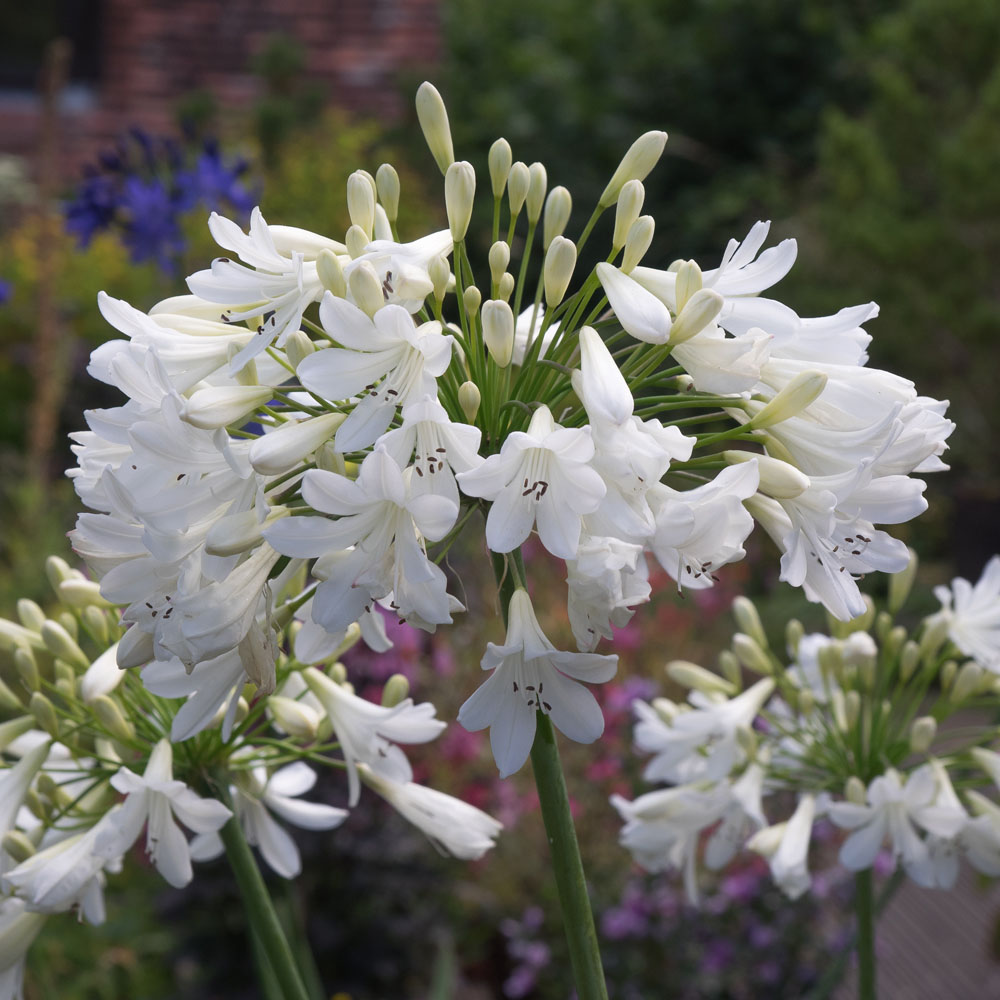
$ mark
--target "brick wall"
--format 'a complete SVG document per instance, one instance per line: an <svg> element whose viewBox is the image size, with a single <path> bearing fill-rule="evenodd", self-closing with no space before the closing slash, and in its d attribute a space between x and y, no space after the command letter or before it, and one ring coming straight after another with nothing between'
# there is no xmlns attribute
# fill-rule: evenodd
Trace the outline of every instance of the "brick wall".
<svg viewBox="0 0 1000 1000"><path fill-rule="evenodd" d="M99 80L84 107L66 106L61 115L60 129L64 171L69 175L119 132L135 123L157 133L172 129L176 100L193 89L211 90L221 108L247 108L259 96L260 82L250 71L251 59L275 33L293 37L303 46L306 78L322 86L333 105L393 118L401 113L403 100L395 83L400 72L431 69L440 55L439 0L103 0ZM0 95L0 151L31 157L38 145L39 102L30 95Z"/></svg>

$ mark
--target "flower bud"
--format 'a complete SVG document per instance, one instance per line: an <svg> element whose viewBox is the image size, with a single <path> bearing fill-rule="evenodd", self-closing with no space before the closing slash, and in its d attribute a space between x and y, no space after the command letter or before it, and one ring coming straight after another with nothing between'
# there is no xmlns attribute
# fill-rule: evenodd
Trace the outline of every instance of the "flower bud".
<svg viewBox="0 0 1000 1000"><path fill-rule="evenodd" d="M497 293L497 297L505 300L509 299L515 288L515 280L513 275L509 272L505 272L501 277L498 283Z"/></svg>
<svg viewBox="0 0 1000 1000"><path fill-rule="evenodd" d="M46 561L45 565L47 577L53 589L57 589L59 584L66 579L81 575L70 567L61 557L55 556L49 556Z"/></svg>
<svg viewBox="0 0 1000 1000"><path fill-rule="evenodd" d="M771 456L742 451L724 451L722 457L731 465L756 460L759 473L759 489L761 493L776 499L793 499L801 495L810 485L810 479L794 466Z"/></svg>
<svg viewBox="0 0 1000 1000"><path fill-rule="evenodd" d="M725 301L722 295L711 289L701 289L692 296L678 314L670 330L669 342L672 347L682 344L700 333L716 319L721 311Z"/></svg>
<svg viewBox="0 0 1000 1000"><path fill-rule="evenodd" d="M752 601L744 596L738 596L733 600L732 611L740 631L749 635L764 650L768 649L769 645L758 611Z"/></svg>
<svg viewBox="0 0 1000 1000"><path fill-rule="evenodd" d="M199 429L214 430L242 421L246 416L273 398L273 389L269 386L214 386L198 390L182 404L180 415L186 422Z"/></svg>
<svg viewBox="0 0 1000 1000"><path fill-rule="evenodd" d="M478 311L482 300L482 294L476 286L470 285L463 291L463 305L467 316L472 320Z"/></svg>
<svg viewBox="0 0 1000 1000"><path fill-rule="evenodd" d="M641 181L632 179L626 182L622 187L617 200L614 230L612 241L613 250L617 252L624 246L630 229L634 222L639 218L644 200L644 188Z"/></svg>
<svg viewBox="0 0 1000 1000"><path fill-rule="evenodd" d="M352 260L357 259L367 252L367 249L371 241L371 236L359 226L352 224L348 229L345 237L345 241L348 252Z"/></svg>
<svg viewBox="0 0 1000 1000"><path fill-rule="evenodd" d="M410 688L408 678L400 673L394 673L387 681L383 688L381 703L383 707L393 708L408 697Z"/></svg>
<svg viewBox="0 0 1000 1000"><path fill-rule="evenodd" d="M255 471L264 476L277 476L291 469L333 436L346 417L344 413L329 413L296 422L287 423L257 439L249 449L250 462Z"/></svg>
<svg viewBox="0 0 1000 1000"><path fill-rule="evenodd" d="M682 311L692 296L703 288L703 279L701 270L698 264L692 260L680 262L676 272L675 295L677 311Z"/></svg>
<svg viewBox="0 0 1000 1000"><path fill-rule="evenodd" d="M135 729L125 717L117 703L106 695L99 695L90 701L90 707L99 722L107 731L114 740L127 744L135 739Z"/></svg>
<svg viewBox="0 0 1000 1000"><path fill-rule="evenodd" d="M830 699L830 706L836 726L841 732L846 733L850 727L848 721L845 704L845 699L843 690L838 687L831 692Z"/></svg>
<svg viewBox="0 0 1000 1000"><path fill-rule="evenodd" d="M737 691L742 689L742 671L738 659L731 650L722 650L719 654L717 660L720 673Z"/></svg>
<svg viewBox="0 0 1000 1000"><path fill-rule="evenodd" d="M450 164L445 177L445 195L446 211L453 242L458 243L464 239L471 219L476 183L475 173L471 164L465 161Z"/></svg>
<svg viewBox="0 0 1000 1000"><path fill-rule="evenodd" d="M491 279L494 285L498 284L501 277L506 270L510 259L510 247L505 241L497 241L491 246L488 257L489 265L491 273Z"/></svg>
<svg viewBox="0 0 1000 1000"><path fill-rule="evenodd" d="M787 622L785 630L785 636L786 646L790 655L794 657L797 656L799 643L804 635L804 627L798 619L792 619Z"/></svg>
<svg viewBox="0 0 1000 1000"><path fill-rule="evenodd" d="M949 622L944 616L933 616L925 621L925 626L919 642L920 652L920 658L924 663L928 663L937 655L948 636Z"/></svg>
<svg viewBox="0 0 1000 1000"><path fill-rule="evenodd" d="M563 234L570 217L572 209L572 198L568 189L562 186L557 186L550 191L545 203L543 222L543 249L547 250L553 239Z"/></svg>
<svg viewBox="0 0 1000 1000"><path fill-rule="evenodd" d="M671 680L683 687L700 691L707 694L719 693L730 697L738 693L739 688L728 680L692 662L680 660L670 661L666 666L666 673Z"/></svg>
<svg viewBox="0 0 1000 1000"><path fill-rule="evenodd" d="M295 330L288 334L285 341L284 348L287 358L294 370L302 361L316 351L316 347L312 340L301 330Z"/></svg>
<svg viewBox="0 0 1000 1000"><path fill-rule="evenodd" d="M352 224L362 230L370 243L373 233L375 214L375 193L373 186L365 172L361 171L355 171L348 177L347 186L347 197L348 211Z"/></svg>
<svg viewBox="0 0 1000 1000"><path fill-rule="evenodd" d="M748 635L741 633L736 633L732 639L732 645L733 651L743 666L757 673L769 676L773 673L773 667L764 651L757 642Z"/></svg>
<svg viewBox="0 0 1000 1000"><path fill-rule="evenodd" d="M621 267L621 271L625 274L630 274L641 261L650 247L655 231L655 223L653 217L648 215L642 215L631 226L626 237Z"/></svg>
<svg viewBox="0 0 1000 1000"><path fill-rule="evenodd" d="M47 696L36 690L32 693L28 707L38 726L56 740L59 736L59 722L53 705Z"/></svg>
<svg viewBox="0 0 1000 1000"><path fill-rule="evenodd" d="M90 666L90 660L81 649L75 640L63 626L57 622L50 619L44 622L41 629L41 636L47 648L52 654L65 660L80 669L85 670Z"/></svg>
<svg viewBox="0 0 1000 1000"><path fill-rule="evenodd" d="M918 558L916 553L911 547L908 551L910 558L906 568L889 576L888 597L888 608L893 615L901 610L909 595L918 569Z"/></svg>
<svg viewBox="0 0 1000 1000"><path fill-rule="evenodd" d="M577 257L576 244L561 236L554 238L546 253L543 268L543 279L546 304L551 308L557 306L563 299L574 271Z"/></svg>
<svg viewBox="0 0 1000 1000"><path fill-rule="evenodd" d="M860 713L860 693L856 690L849 690L844 696L844 704L845 716L848 728L853 728L857 723Z"/></svg>
<svg viewBox="0 0 1000 1000"><path fill-rule="evenodd" d="M512 164L512 150L506 139L498 138L491 146L488 157L488 165L494 199L501 198L507 183Z"/></svg>
<svg viewBox="0 0 1000 1000"><path fill-rule="evenodd" d="M278 520L288 515L291 511L283 506L278 505L271 508L265 518L261 521L257 510L250 510L224 516L215 521L209 529L205 537L205 551L211 555L225 557L236 555L256 546L263 541L263 530Z"/></svg>
<svg viewBox="0 0 1000 1000"><path fill-rule="evenodd" d="M650 131L637 138L623 158L605 189L599 201L600 208L604 209L615 203L622 188L626 182L632 179L641 181L645 178L660 158L667 140L667 133L660 131Z"/></svg>
<svg viewBox="0 0 1000 1000"><path fill-rule="evenodd" d="M795 416L811 404L824 391L828 378L827 374L817 371L805 371L797 375L761 409L757 413L744 427L758 429L769 427Z"/></svg>
<svg viewBox="0 0 1000 1000"><path fill-rule="evenodd" d="M17 829L6 832L3 836L2 841L3 851L9 855L15 862L19 864L31 858L36 851L36 847L24 833ZM37 915L39 920L44 920L43 916Z"/></svg>
<svg viewBox="0 0 1000 1000"><path fill-rule="evenodd" d="M7 712L20 712L23 707L21 701L4 681L0 678L0 708Z"/></svg>
<svg viewBox="0 0 1000 1000"><path fill-rule="evenodd" d="M520 212L528 192L530 181L529 168L521 161L517 161L511 167L508 175L507 190L511 216L516 217Z"/></svg>
<svg viewBox="0 0 1000 1000"><path fill-rule="evenodd" d="M920 656L920 649L917 643L912 640L907 640L900 651L899 662L899 667L900 679L905 683L911 678L919 662Z"/></svg>
<svg viewBox="0 0 1000 1000"><path fill-rule="evenodd" d="M318 277L324 287L337 297L342 298L346 297L346 281L341 262L337 255L325 247L319 254L316 260Z"/></svg>
<svg viewBox="0 0 1000 1000"><path fill-rule="evenodd" d="M527 217L530 224L536 224L541 216L547 187L547 174L544 165L538 161L529 166L529 185L526 197L526 205Z"/></svg>
<svg viewBox="0 0 1000 1000"><path fill-rule="evenodd" d="M394 223L398 216L398 209L400 190L400 183L398 173L390 163L383 163L378 168L375 179L378 198L390 223Z"/></svg>
<svg viewBox="0 0 1000 1000"><path fill-rule="evenodd" d="M887 611L878 611L875 617L875 624L874 633L880 645L884 645L892 628L892 617Z"/></svg>
<svg viewBox="0 0 1000 1000"><path fill-rule="evenodd" d="M910 748L912 752L920 754L927 752L935 738L937 730L937 721L931 716L922 716L914 720L910 728L909 739Z"/></svg>
<svg viewBox="0 0 1000 1000"><path fill-rule="evenodd" d="M955 680L958 670L958 663L954 660L948 660L942 665L939 675L939 682L942 692L947 693L950 689Z"/></svg>
<svg viewBox="0 0 1000 1000"><path fill-rule="evenodd" d="M126 632L119 642L116 657L118 664L121 668L126 669L147 664L155 658L153 638L151 634L142 631L134 624Z"/></svg>
<svg viewBox="0 0 1000 1000"><path fill-rule="evenodd" d="M857 805L864 805L867 797L867 791L863 782L855 775L851 775L847 780L845 784L845 798L847 801Z"/></svg>
<svg viewBox="0 0 1000 1000"><path fill-rule="evenodd" d="M799 689L796 699L797 710L801 715L806 716L811 715L815 708L815 697L811 689L807 688Z"/></svg>
<svg viewBox="0 0 1000 1000"><path fill-rule="evenodd" d="M75 683L77 675L77 671L68 663L60 658L55 658L53 666L53 671L55 682L58 685L68 681L72 697L75 690Z"/></svg>
<svg viewBox="0 0 1000 1000"><path fill-rule="evenodd" d="M445 257L439 255L431 260L428 266L428 275L432 283L434 297L439 302L443 301L451 276L450 265Z"/></svg>
<svg viewBox="0 0 1000 1000"><path fill-rule="evenodd" d="M370 317L385 305L385 299L381 282L376 271L369 261L363 261L351 270L348 282L351 296L358 307Z"/></svg>
<svg viewBox="0 0 1000 1000"><path fill-rule="evenodd" d="M977 694L984 672L982 667L973 660L969 660L960 667L949 695L951 702L959 703Z"/></svg>
<svg viewBox="0 0 1000 1000"><path fill-rule="evenodd" d="M330 666L327 672L331 679L337 684L346 685L347 681L347 673L346 668L342 662L337 661Z"/></svg>
<svg viewBox="0 0 1000 1000"><path fill-rule="evenodd" d="M321 720L320 714L308 704L284 696L272 695L267 702L268 709L277 725L288 735L305 742L312 742L316 738Z"/></svg>
<svg viewBox="0 0 1000 1000"><path fill-rule="evenodd" d="M37 633L41 632L43 624L48 619L44 612L37 603L29 599L19 599L16 604L18 617L25 628Z"/></svg>
<svg viewBox="0 0 1000 1000"><path fill-rule="evenodd" d="M23 715L0 724L0 752L5 751L11 742L36 726L33 715Z"/></svg>
<svg viewBox="0 0 1000 1000"><path fill-rule="evenodd" d="M97 581L85 579L73 579L65 581L59 585L58 592L60 600L72 607L79 608L95 607L100 608L110 608L114 606L100 595L100 585Z"/></svg>
<svg viewBox="0 0 1000 1000"><path fill-rule="evenodd" d="M71 637L75 641L79 641L79 624L75 615L69 611L61 611L56 614L55 619Z"/></svg>
<svg viewBox="0 0 1000 1000"><path fill-rule="evenodd" d="M505 300L489 300L483 305L482 316L483 338L492 358L499 367L505 368L510 364L514 341L515 322L511 308Z"/></svg>
<svg viewBox="0 0 1000 1000"><path fill-rule="evenodd" d="M16 649L13 654L15 666L22 683L28 691L37 691L41 684L41 680L36 661L33 655L29 649L21 647Z"/></svg>
<svg viewBox="0 0 1000 1000"><path fill-rule="evenodd" d="M458 389L458 400L463 413L470 424L474 424L481 402L481 393L476 383L466 380Z"/></svg>
<svg viewBox="0 0 1000 1000"><path fill-rule="evenodd" d="M446 109L441 95L433 85L425 81L418 88L416 96L416 108L418 120L429 148L441 172L445 174L454 160L453 143Z"/></svg>

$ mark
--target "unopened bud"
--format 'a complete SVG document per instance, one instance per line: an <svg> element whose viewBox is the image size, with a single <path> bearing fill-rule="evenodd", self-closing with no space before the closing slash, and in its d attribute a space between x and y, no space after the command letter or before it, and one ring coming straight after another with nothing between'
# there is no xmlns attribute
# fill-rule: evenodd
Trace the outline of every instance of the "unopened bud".
<svg viewBox="0 0 1000 1000"><path fill-rule="evenodd" d="M352 268L348 281L349 290L355 304L371 318L374 314L385 305L385 298L381 282L372 264L368 261L363 261Z"/></svg>
<svg viewBox="0 0 1000 1000"><path fill-rule="evenodd" d="M58 718L53 705L47 696L36 690L32 693L28 707L38 726L54 738L58 740L59 732L59 725Z"/></svg>
<svg viewBox="0 0 1000 1000"><path fill-rule="evenodd" d="M14 651L14 661L16 669L23 685L30 691L37 691L40 686L41 680L36 661L29 649L21 647Z"/></svg>
<svg viewBox="0 0 1000 1000"><path fill-rule="evenodd" d="M764 651L756 641L748 635L741 633L736 633L732 639L732 645L733 651L743 666L757 673L769 676L773 673L773 667Z"/></svg>
<svg viewBox="0 0 1000 1000"><path fill-rule="evenodd" d="M458 389L458 400L463 413L470 424L474 424L481 404L481 393L476 383L467 380Z"/></svg>
<svg viewBox="0 0 1000 1000"><path fill-rule="evenodd" d="M653 217L648 215L641 215L632 225L627 233L621 266L621 271L625 274L630 274L640 263L651 245L655 230L655 223Z"/></svg>
<svg viewBox="0 0 1000 1000"><path fill-rule="evenodd" d="M445 194L446 212L453 241L457 243L464 239L471 219L476 183L475 173L471 164L465 161L450 164L445 177Z"/></svg>
<svg viewBox="0 0 1000 1000"><path fill-rule="evenodd" d="M815 401L825 388L828 378L827 374L817 371L805 371L797 375L744 426L759 429L769 427L795 416Z"/></svg>
<svg viewBox="0 0 1000 1000"><path fill-rule="evenodd" d="M693 294L678 314L670 330L669 342L671 346L676 346L684 343L700 333L717 318L725 302L723 296L711 289L703 289Z"/></svg>
<svg viewBox="0 0 1000 1000"><path fill-rule="evenodd" d="M723 452L723 457L730 465L756 460L759 474L759 492L777 499L793 499L801 495L810 486L810 479L793 465L770 456L751 452L731 450Z"/></svg>
<svg viewBox="0 0 1000 1000"><path fill-rule="evenodd" d="M381 703L383 707L392 708L399 704L408 697L410 688L409 681L407 677L399 672L390 676L383 688Z"/></svg>
<svg viewBox="0 0 1000 1000"><path fill-rule="evenodd" d="M790 655L794 657L797 655L799 644L805 633L803 624L797 619L790 619L786 625L785 632L785 636L786 646Z"/></svg>
<svg viewBox="0 0 1000 1000"><path fill-rule="evenodd" d="M483 338L492 358L500 368L505 368L510 364L514 343L515 321L511 308L505 300L489 300L483 306L482 315Z"/></svg>
<svg viewBox="0 0 1000 1000"><path fill-rule="evenodd" d="M312 340L301 330L294 330L287 335L285 342L284 349L289 362L294 370L307 357L316 352L316 347Z"/></svg>
<svg viewBox="0 0 1000 1000"><path fill-rule="evenodd" d="M343 685L347 684L347 673L346 668L342 662L338 661L332 664L328 670L328 674L335 683Z"/></svg>
<svg viewBox="0 0 1000 1000"><path fill-rule="evenodd" d="M516 218L524 204L530 184L530 177L529 168L521 161L517 161L510 168L507 181L507 190L511 216Z"/></svg>
<svg viewBox="0 0 1000 1000"><path fill-rule="evenodd" d="M758 748L759 742L757 735L753 729L747 726L740 725L735 731L735 735L737 743L747 758L753 760L756 756Z"/></svg>
<svg viewBox="0 0 1000 1000"><path fill-rule="evenodd" d="M920 659L920 648L918 644L912 640L907 640L900 651L899 660L899 667L900 679L905 683L910 679L915 671Z"/></svg>
<svg viewBox="0 0 1000 1000"><path fill-rule="evenodd" d="M196 391L183 403L180 416L189 424L202 430L215 430L241 421L249 414L273 398L274 390L269 386L214 386Z"/></svg>
<svg viewBox="0 0 1000 1000"><path fill-rule="evenodd" d="M909 549L909 561L905 569L889 576L888 599L889 611L893 614L898 613L905 603L910 593L918 568L918 557L914 549Z"/></svg>
<svg viewBox="0 0 1000 1000"><path fill-rule="evenodd" d="M503 274L506 270L510 259L510 247L505 241L497 241L491 246L488 257L492 283L497 284Z"/></svg>
<svg viewBox="0 0 1000 1000"><path fill-rule="evenodd" d="M641 181L633 179L626 182L622 187L617 199L615 222L612 243L613 250L617 252L624 246L630 229L634 222L639 218L644 200L644 188Z"/></svg>
<svg viewBox="0 0 1000 1000"><path fill-rule="evenodd" d="M506 139L498 138L491 146L488 157L488 165L494 199L498 199L502 196L507 183L512 164L512 150Z"/></svg>
<svg viewBox="0 0 1000 1000"><path fill-rule="evenodd" d="M912 752L920 754L927 752L936 737L937 727L937 721L931 716L923 716L914 720L910 728L909 741L910 748Z"/></svg>
<svg viewBox="0 0 1000 1000"><path fill-rule="evenodd" d="M505 272L501 277L497 289L497 297L505 300L509 299L515 288L515 280L513 275L509 272Z"/></svg>
<svg viewBox="0 0 1000 1000"><path fill-rule="evenodd" d="M559 304L564 297L576 265L577 253L575 243L561 236L554 238L546 253L543 268L544 291L546 303L550 308Z"/></svg>
<svg viewBox="0 0 1000 1000"><path fill-rule="evenodd" d="M20 700L6 683L0 678L0 708L6 712L10 712L21 711L23 706Z"/></svg>
<svg viewBox="0 0 1000 1000"><path fill-rule="evenodd" d="M348 177L347 186L347 199L348 211L352 224L363 230L369 243L372 237L375 215L375 192L369 179L365 172L355 171Z"/></svg>
<svg viewBox="0 0 1000 1000"><path fill-rule="evenodd" d="M740 690L742 687L742 674L739 660L731 650L722 650L718 656L718 662L720 673L729 683L733 685L734 690Z"/></svg>
<svg viewBox="0 0 1000 1000"><path fill-rule="evenodd" d="M846 710L844 693L842 689L836 688L831 692L830 699L830 706L836 726L841 732L846 733L849 728Z"/></svg>
<svg viewBox="0 0 1000 1000"><path fill-rule="evenodd" d="M855 775L851 775L847 780L845 784L845 798L847 801L857 805L864 805L867 797L867 791L863 782Z"/></svg>
<svg viewBox="0 0 1000 1000"><path fill-rule="evenodd" d="M699 690L707 694L717 693L732 697L740 690L728 680L696 664L681 660L670 661L666 666L666 673L674 682L686 688Z"/></svg>
<svg viewBox="0 0 1000 1000"><path fill-rule="evenodd" d="M553 239L563 234L568 223L572 209L572 198L568 189L562 186L557 186L550 191L545 203L543 222L543 249L547 250Z"/></svg>
<svg viewBox="0 0 1000 1000"><path fill-rule="evenodd" d="M53 589L58 591L58 586L62 581L73 577L78 574L61 557L55 556L48 556L45 566L48 579Z"/></svg>
<svg viewBox="0 0 1000 1000"><path fill-rule="evenodd" d="M32 715L22 715L0 724L0 752L5 751L11 742L33 728L36 722Z"/></svg>
<svg viewBox="0 0 1000 1000"><path fill-rule="evenodd" d="M470 320L474 318L479 309L482 299L482 294L476 286L470 285L463 291L463 303L465 311Z"/></svg>
<svg viewBox="0 0 1000 1000"><path fill-rule="evenodd" d="M678 311L682 311L692 296L703 288L703 277L699 265L693 260L678 262L675 290L676 307Z"/></svg>
<svg viewBox="0 0 1000 1000"><path fill-rule="evenodd" d="M844 696L844 704L846 721L849 728L853 728L857 723L860 714L861 698L860 693L856 690L849 690Z"/></svg>
<svg viewBox="0 0 1000 1000"><path fill-rule="evenodd" d="M312 742L317 736L321 717L317 711L310 706L294 699L276 695L272 695L266 703L277 725L289 735L306 742Z"/></svg>
<svg viewBox="0 0 1000 1000"><path fill-rule="evenodd" d="M807 688L799 689L796 700L798 712L804 716L811 715L815 708L815 697L811 689Z"/></svg>
<svg viewBox="0 0 1000 1000"><path fill-rule="evenodd" d="M451 275L450 265L445 257L439 255L431 260L428 266L428 275L432 283L434 297L439 302L443 301Z"/></svg>
<svg viewBox="0 0 1000 1000"><path fill-rule="evenodd" d="M352 224L348 229L345 238L345 243L349 254L352 260L358 259L367 252L372 237L366 231L356 224Z"/></svg>
<svg viewBox="0 0 1000 1000"><path fill-rule="evenodd" d="M114 606L103 597L100 592L100 584L96 581L83 578L63 581L59 586L58 591L60 600L72 607L79 608L95 607L100 608L110 608Z"/></svg>
<svg viewBox="0 0 1000 1000"><path fill-rule="evenodd" d="M416 109L419 122L428 146L441 172L445 174L454 160L453 143L446 109L441 95L431 83L424 81L417 90L416 99Z"/></svg>
<svg viewBox="0 0 1000 1000"><path fill-rule="evenodd" d="M90 660L64 626L56 621L50 619L44 621L41 630L41 635L46 647L53 655L71 663L79 669L86 670L90 664Z"/></svg>
<svg viewBox="0 0 1000 1000"><path fill-rule="evenodd" d="M3 835L2 842L3 851L19 864L31 858L36 851L36 847L26 835L19 830L11 830Z"/></svg>
<svg viewBox="0 0 1000 1000"><path fill-rule="evenodd" d="M329 413L292 423L287 423L255 440L249 450L249 460L255 471L264 476L276 476L288 471L330 439L347 417L342 413Z"/></svg>
<svg viewBox="0 0 1000 1000"><path fill-rule="evenodd" d="M526 198L526 212L529 223L536 224L541 216L547 187L547 175L544 165L538 161L529 166L529 186Z"/></svg>
<svg viewBox="0 0 1000 1000"><path fill-rule="evenodd" d="M667 139L667 133L660 131L650 131L637 138L623 158L601 196L599 206L603 209L615 203L622 188L626 182L633 179L641 181L645 178L660 158Z"/></svg>
<svg viewBox="0 0 1000 1000"><path fill-rule="evenodd" d="M383 163L378 168L375 179L378 199L382 206L390 223L394 223L398 216L398 210L400 190L400 183L398 173L390 163Z"/></svg>
<svg viewBox="0 0 1000 1000"><path fill-rule="evenodd" d="M925 626L919 641L920 653L920 659L927 664L937 655L948 636L949 622L943 615L935 615L925 621Z"/></svg>
<svg viewBox="0 0 1000 1000"><path fill-rule="evenodd" d="M883 650L884 654L888 659L893 660L898 656L904 644L907 640L907 634L906 629L902 626L895 626L890 630L883 643Z"/></svg>
<svg viewBox="0 0 1000 1000"><path fill-rule="evenodd" d="M738 596L732 602L732 612L740 630L747 634L759 644L762 649L767 650L769 645L758 611L752 601L744 596Z"/></svg>
<svg viewBox="0 0 1000 1000"><path fill-rule="evenodd" d="M958 665L956 660L948 660L942 665L939 675L939 682L942 692L948 693L955 680L958 670Z"/></svg>
<svg viewBox="0 0 1000 1000"><path fill-rule="evenodd" d="M17 603L17 613L22 625L33 632L40 633L47 616L41 608L35 601L28 599L20 599Z"/></svg>
<svg viewBox="0 0 1000 1000"><path fill-rule="evenodd" d="M225 557L236 555L256 546L263 540L263 530L267 527L290 513L289 509L280 505L272 506L264 520L260 519L256 510L245 511L220 518L213 523L205 537L205 551L211 555Z"/></svg>
<svg viewBox="0 0 1000 1000"><path fill-rule="evenodd" d="M334 295L339 298L345 298L347 287L342 265L338 256L328 248L324 248L317 257L317 274L322 285Z"/></svg>
<svg viewBox="0 0 1000 1000"><path fill-rule="evenodd" d="M976 694L979 688L984 672L982 667L974 661L969 660L960 667L949 695L950 699L955 703L959 703Z"/></svg>
<svg viewBox="0 0 1000 1000"><path fill-rule="evenodd" d="M99 722L114 740L125 743L131 742L135 737L135 731L130 722L126 719L119 706L115 701L106 695L98 695L90 701L90 707Z"/></svg>
<svg viewBox="0 0 1000 1000"><path fill-rule="evenodd" d="M878 611L875 617L874 634L880 644L884 645L892 628L892 616L884 611Z"/></svg>

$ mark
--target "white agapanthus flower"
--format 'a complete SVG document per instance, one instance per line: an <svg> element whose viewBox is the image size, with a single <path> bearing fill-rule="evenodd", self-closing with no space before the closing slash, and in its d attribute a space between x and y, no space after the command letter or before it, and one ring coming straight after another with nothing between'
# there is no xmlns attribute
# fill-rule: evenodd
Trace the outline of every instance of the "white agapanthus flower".
<svg viewBox="0 0 1000 1000"><path fill-rule="evenodd" d="M995 555L988 562L980 578L974 585L960 577L953 580L950 588L943 586L936 587L934 593L943 606L939 616L947 623L948 637L961 651L995 673L1000 673L1000 556Z"/></svg>
<svg viewBox="0 0 1000 1000"><path fill-rule="evenodd" d="M583 743L593 742L603 733L604 725L603 714L593 694L578 682L601 683L613 677L617 669L617 656L558 651L542 632L527 592L520 588L514 592L509 605L507 635L503 645L489 644L481 663L482 669L494 672L461 707L457 721L468 730L477 731L489 727L492 751L501 775L505 777L519 770L528 757L535 734L537 712L548 715L556 727L571 739Z"/></svg>

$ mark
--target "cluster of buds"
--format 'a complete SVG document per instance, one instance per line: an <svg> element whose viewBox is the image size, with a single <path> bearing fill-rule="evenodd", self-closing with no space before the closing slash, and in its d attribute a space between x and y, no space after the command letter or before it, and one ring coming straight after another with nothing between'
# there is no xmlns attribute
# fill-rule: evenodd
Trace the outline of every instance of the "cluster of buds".
<svg viewBox="0 0 1000 1000"><path fill-rule="evenodd" d="M645 767L644 778L668 785L631 801L612 799L625 824L620 841L649 870L682 869L691 898L697 897L696 864L703 833L705 866L718 870L743 847L766 857L777 885L794 898L810 888L808 855L813 825L824 817L847 832L838 856L843 867L856 872L869 870L884 847L912 880L924 887L950 888L956 881L960 856L985 875L1000 876L1000 754L993 748L998 736L994 721L956 727L956 716L971 720L985 707L993 719L1000 700L1000 556L992 559L975 587L962 579L937 590L942 610L922 620L912 634L895 620L911 587L916 568L915 556L906 569L890 578L887 608L878 611L871 602L863 614L846 623L831 622L831 634L806 634L798 620L787 624L786 655L772 650L752 602L737 597L733 610L740 630L720 657L718 672L677 660L666 667L672 681L691 690L685 704L662 698L635 702L637 748L653 755ZM774 812L795 804L787 818L775 820ZM744 689L745 673L761 678Z"/></svg>

